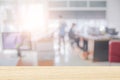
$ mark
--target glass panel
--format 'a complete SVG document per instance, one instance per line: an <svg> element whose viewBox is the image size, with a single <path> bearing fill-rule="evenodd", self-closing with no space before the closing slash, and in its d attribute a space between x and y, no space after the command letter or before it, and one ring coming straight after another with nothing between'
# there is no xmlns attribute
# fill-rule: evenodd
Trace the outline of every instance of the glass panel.
<svg viewBox="0 0 120 80"><path fill-rule="evenodd" d="M49 7L67 7L67 1L50 1L49 3Z"/></svg>
<svg viewBox="0 0 120 80"><path fill-rule="evenodd" d="M106 7L106 1L90 1L90 7Z"/></svg>
<svg viewBox="0 0 120 80"><path fill-rule="evenodd" d="M87 2L85 1L70 1L70 7L87 7Z"/></svg>
<svg viewBox="0 0 120 80"><path fill-rule="evenodd" d="M87 2L85 1L70 1L70 7L87 7Z"/></svg>

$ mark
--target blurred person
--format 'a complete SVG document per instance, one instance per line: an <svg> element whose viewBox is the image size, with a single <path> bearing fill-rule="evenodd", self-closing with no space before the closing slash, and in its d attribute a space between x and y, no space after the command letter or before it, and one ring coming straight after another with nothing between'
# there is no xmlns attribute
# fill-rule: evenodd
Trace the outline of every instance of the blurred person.
<svg viewBox="0 0 120 80"><path fill-rule="evenodd" d="M80 41L78 36L77 33L78 31L76 30L78 30L76 25L77 24L73 23L70 29L68 34L69 36L70 42L73 49L75 47L73 46L75 42L77 44L77 48L78 46L80 49L79 41Z"/></svg>
<svg viewBox="0 0 120 80"><path fill-rule="evenodd" d="M65 41L66 29L67 25L65 21L64 21L62 16L60 14L59 19L59 23L58 32L59 44L59 51L61 47L61 44L63 41L64 47L65 50Z"/></svg>

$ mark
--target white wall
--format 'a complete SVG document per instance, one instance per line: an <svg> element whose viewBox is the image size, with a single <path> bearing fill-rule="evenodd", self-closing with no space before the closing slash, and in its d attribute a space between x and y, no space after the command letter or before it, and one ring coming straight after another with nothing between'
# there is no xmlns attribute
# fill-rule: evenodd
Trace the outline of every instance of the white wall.
<svg viewBox="0 0 120 80"><path fill-rule="evenodd" d="M107 0L107 16L108 26L113 28L114 26L117 30L118 31L120 32L120 0Z"/></svg>

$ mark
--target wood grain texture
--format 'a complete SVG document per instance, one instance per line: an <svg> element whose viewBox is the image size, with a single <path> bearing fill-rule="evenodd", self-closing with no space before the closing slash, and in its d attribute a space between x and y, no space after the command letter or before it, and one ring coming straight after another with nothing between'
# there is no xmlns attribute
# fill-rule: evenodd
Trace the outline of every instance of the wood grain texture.
<svg viewBox="0 0 120 80"><path fill-rule="evenodd" d="M120 80L120 67L0 67L0 80Z"/></svg>

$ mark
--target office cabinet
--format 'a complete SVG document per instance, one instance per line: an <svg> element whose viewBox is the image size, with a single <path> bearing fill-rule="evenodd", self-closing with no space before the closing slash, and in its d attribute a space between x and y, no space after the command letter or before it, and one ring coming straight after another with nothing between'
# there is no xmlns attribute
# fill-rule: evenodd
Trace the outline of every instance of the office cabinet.
<svg viewBox="0 0 120 80"><path fill-rule="evenodd" d="M88 40L88 54L89 52L88 58L93 61L108 61L108 48L109 50L108 46L109 40L104 40L106 41L102 40L97 40L99 41L93 40Z"/></svg>

